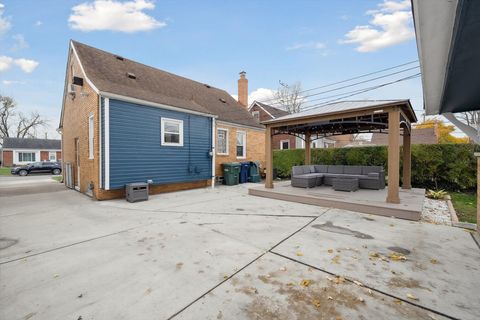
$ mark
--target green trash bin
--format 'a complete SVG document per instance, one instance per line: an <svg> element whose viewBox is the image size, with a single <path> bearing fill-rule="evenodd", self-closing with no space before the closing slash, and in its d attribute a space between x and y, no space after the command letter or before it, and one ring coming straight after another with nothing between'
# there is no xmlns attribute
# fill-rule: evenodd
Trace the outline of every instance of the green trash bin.
<svg viewBox="0 0 480 320"><path fill-rule="evenodd" d="M259 170L260 166L260 163L258 162L250 162L249 175L248 181L250 182L257 183L261 181Z"/></svg>
<svg viewBox="0 0 480 320"><path fill-rule="evenodd" d="M227 185L235 185L239 184L239 176L241 165L240 163L236 162L232 162L230 163L223 163L223 171L224 183Z"/></svg>

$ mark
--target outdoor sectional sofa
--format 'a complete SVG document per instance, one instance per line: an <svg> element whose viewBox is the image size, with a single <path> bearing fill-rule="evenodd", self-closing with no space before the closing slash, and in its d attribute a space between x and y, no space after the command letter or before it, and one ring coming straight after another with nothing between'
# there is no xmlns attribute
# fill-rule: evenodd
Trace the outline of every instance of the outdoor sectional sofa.
<svg viewBox="0 0 480 320"><path fill-rule="evenodd" d="M385 188L385 174L382 166L359 166L337 165L305 165L301 166L296 166L292 167L291 185L294 187L311 188L322 184L331 186L335 178L354 178L358 179L358 187L362 189L375 189L377 190Z"/></svg>

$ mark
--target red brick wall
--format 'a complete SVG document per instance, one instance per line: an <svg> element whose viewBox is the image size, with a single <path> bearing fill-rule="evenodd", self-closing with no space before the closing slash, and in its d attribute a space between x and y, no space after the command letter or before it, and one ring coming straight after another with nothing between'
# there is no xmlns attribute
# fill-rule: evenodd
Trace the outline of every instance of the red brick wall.
<svg viewBox="0 0 480 320"><path fill-rule="evenodd" d="M13 165L13 151L3 151L3 159L2 166L4 166L8 167Z"/></svg>
<svg viewBox="0 0 480 320"><path fill-rule="evenodd" d="M57 151L56 154L56 156L57 162L61 162L62 160L62 155L61 151Z"/></svg>
<svg viewBox="0 0 480 320"><path fill-rule="evenodd" d="M272 138L272 143L273 149L280 149L280 141L283 140L289 140L290 142L290 149L295 149L296 147L296 137L291 135L282 134L280 135L274 135Z"/></svg>
<svg viewBox="0 0 480 320"><path fill-rule="evenodd" d="M40 151L40 161L48 161L49 159L49 152L47 151Z"/></svg>
<svg viewBox="0 0 480 320"><path fill-rule="evenodd" d="M65 96L63 115L62 152L62 163L72 162L72 175L75 182L77 179L77 166L75 154L75 139L79 138L80 177L79 182L80 192L86 192L91 181L94 185L94 197L99 191L99 118L98 109L99 97L90 85L84 80L83 87L76 87L76 95L73 97L69 95ZM67 75L66 79L70 84L73 75L85 78L85 76L82 72L76 57L70 51L70 63L67 67ZM89 159L88 154L88 125L90 113L94 114L94 159ZM79 92L83 92L82 96Z"/></svg>

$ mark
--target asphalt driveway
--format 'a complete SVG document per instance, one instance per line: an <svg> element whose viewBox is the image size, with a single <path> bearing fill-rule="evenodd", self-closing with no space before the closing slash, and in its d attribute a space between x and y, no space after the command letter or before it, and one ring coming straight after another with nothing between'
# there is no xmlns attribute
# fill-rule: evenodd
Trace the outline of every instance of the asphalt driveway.
<svg viewBox="0 0 480 320"><path fill-rule="evenodd" d="M61 189L50 192L0 197L0 319L6 319L327 319L440 319L445 318L478 319L480 315L480 250L469 233L461 229L367 215L249 196L245 186L185 191L154 196L147 202L131 204L121 200L95 202L75 191Z"/></svg>

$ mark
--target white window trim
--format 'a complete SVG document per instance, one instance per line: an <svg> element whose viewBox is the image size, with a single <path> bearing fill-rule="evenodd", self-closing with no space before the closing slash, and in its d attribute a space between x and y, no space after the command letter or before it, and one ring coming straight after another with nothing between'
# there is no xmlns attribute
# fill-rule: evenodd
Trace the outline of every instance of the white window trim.
<svg viewBox="0 0 480 320"><path fill-rule="evenodd" d="M286 142L288 143L288 149L290 149L290 140L280 140L280 149L283 150L284 150L283 147L283 143ZM287 150L286 148L285 150Z"/></svg>
<svg viewBox="0 0 480 320"><path fill-rule="evenodd" d="M32 150L25 149L21 150L15 150L13 156L13 163L19 165L21 165L36 162L41 162L41 160L40 151L36 150ZM35 155L35 160L33 161L19 161L19 153L34 153Z"/></svg>
<svg viewBox="0 0 480 320"><path fill-rule="evenodd" d="M218 141L218 132L219 130L226 131L226 153L217 152L217 154L217 155L221 155L228 156L229 154L229 129L227 128L219 128L221 127L217 128L217 143ZM218 152L219 148L217 148L217 150Z"/></svg>
<svg viewBox="0 0 480 320"><path fill-rule="evenodd" d="M246 159L247 155L247 133L248 132L244 131L237 130L237 136L239 132L240 133L243 133L243 156L237 156L237 159ZM235 155L237 154L237 150L235 147ZM235 137L235 142L237 141L237 137ZM236 146L237 148L237 143Z"/></svg>
<svg viewBox="0 0 480 320"><path fill-rule="evenodd" d="M175 146L179 147L183 146L184 131L183 130L183 120L182 120L167 118L162 117L161 120L161 145L164 146ZM165 142L165 137L164 133L165 133L164 127L166 122L171 122L179 124L179 143L175 143Z"/></svg>
<svg viewBox="0 0 480 320"><path fill-rule="evenodd" d="M57 160L57 156L56 152L50 152L49 151L48 156L49 161L53 161L56 162ZM54 160L51 160L51 155L53 154L54 156Z"/></svg>
<svg viewBox="0 0 480 320"><path fill-rule="evenodd" d="M90 160L94 159L94 116L92 112L89 116L88 123L88 144L89 158Z"/></svg>
<svg viewBox="0 0 480 320"><path fill-rule="evenodd" d="M260 112L257 110L251 112L252 116L260 121Z"/></svg>

